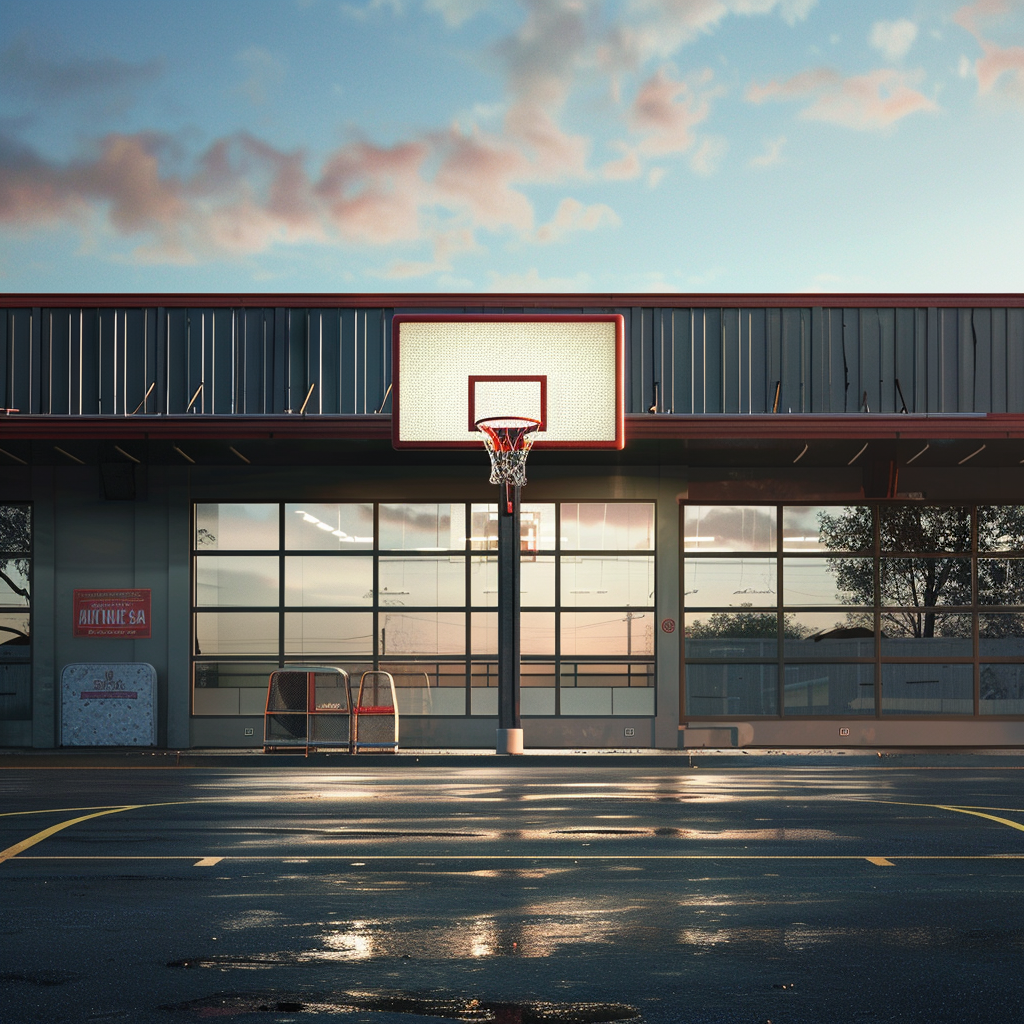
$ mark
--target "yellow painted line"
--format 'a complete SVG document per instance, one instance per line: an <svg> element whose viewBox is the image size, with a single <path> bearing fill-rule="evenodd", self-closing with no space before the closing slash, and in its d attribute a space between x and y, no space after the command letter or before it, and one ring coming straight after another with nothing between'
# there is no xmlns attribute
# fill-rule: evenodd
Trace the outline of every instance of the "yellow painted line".
<svg viewBox="0 0 1024 1024"><path fill-rule="evenodd" d="M98 806L56 808L10 812L0 813L0 817L12 817L43 814L54 814L84 811L91 811L103 809L112 809L114 805L96 805Z"/></svg>
<svg viewBox="0 0 1024 1024"><path fill-rule="evenodd" d="M883 857L869 857L865 859L874 865L883 867L894 866L893 862Z"/></svg>
<svg viewBox="0 0 1024 1024"><path fill-rule="evenodd" d="M214 866L222 861L224 857L206 857L201 859L194 864L195 867L203 867Z"/></svg>
<svg viewBox="0 0 1024 1024"><path fill-rule="evenodd" d="M869 801L879 803L900 806L923 807L971 815L987 819L1019 831L1024 832L1024 824L983 812L978 809L971 809L965 806L942 805L896 801ZM1001 808L990 808L996 810Z"/></svg>
<svg viewBox="0 0 1024 1024"><path fill-rule="evenodd" d="M937 805L940 809L971 815L990 820L1014 829L1024 832L1024 825L1004 818L989 814L976 810L971 810L964 808L951 806Z"/></svg>
<svg viewBox="0 0 1024 1024"><path fill-rule="evenodd" d="M0 852L0 864L15 857L23 851L32 847L58 832L64 829L87 820L114 813L137 808L144 805L128 805L124 806L105 809L64 821L41 831L30 837Z"/></svg>

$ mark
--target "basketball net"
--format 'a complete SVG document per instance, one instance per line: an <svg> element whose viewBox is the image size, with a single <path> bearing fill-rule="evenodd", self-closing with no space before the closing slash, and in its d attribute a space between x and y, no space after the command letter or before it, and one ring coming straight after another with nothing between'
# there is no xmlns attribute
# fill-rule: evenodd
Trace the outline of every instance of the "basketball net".
<svg viewBox="0 0 1024 1024"><path fill-rule="evenodd" d="M512 511L511 488L524 486L526 482L526 461L534 439L532 435L541 425L540 420L524 417L489 417L476 422L476 427L482 432L484 445L490 457L491 467L490 483L505 486L506 500L506 510L510 515Z"/></svg>

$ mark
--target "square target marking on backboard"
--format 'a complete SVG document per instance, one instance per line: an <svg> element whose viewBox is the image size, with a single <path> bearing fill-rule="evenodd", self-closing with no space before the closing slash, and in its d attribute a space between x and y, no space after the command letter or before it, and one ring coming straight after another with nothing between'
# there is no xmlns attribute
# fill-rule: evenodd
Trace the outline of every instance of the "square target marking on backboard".
<svg viewBox="0 0 1024 1024"><path fill-rule="evenodd" d="M594 314L573 316L505 314L427 315L397 315L392 319L393 385L392 441L396 448L474 448L482 443L474 422L487 417L523 416L542 421L533 447L559 449L621 449L624 444L624 323L620 314Z"/></svg>

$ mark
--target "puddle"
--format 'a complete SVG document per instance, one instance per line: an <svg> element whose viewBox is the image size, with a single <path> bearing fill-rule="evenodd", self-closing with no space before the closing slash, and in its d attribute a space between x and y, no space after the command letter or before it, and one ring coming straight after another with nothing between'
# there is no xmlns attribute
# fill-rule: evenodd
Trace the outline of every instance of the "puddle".
<svg viewBox="0 0 1024 1024"><path fill-rule="evenodd" d="M166 1011L186 1013L198 1018L223 1017L255 1013L347 1012L370 1011L411 1014L487 1024L608 1024L619 1021L640 1021L640 1015L636 1008L623 1004L581 1002L565 1003L534 1001L519 1003L397 994L379 995L352 993L301 993L263 991L250 993L224 993L159 1008Z"/></svg>

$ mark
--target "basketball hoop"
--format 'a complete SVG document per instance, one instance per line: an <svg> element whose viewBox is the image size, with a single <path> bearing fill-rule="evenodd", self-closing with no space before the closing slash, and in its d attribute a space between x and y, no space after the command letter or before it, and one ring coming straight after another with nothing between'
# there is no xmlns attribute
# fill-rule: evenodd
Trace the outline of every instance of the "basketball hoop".
<svg viewBox="0 0 1024 1024"><path fill-rule="evenodd" d="M526 460L534 440L532 434L540 428L541 421L533 418L514 416L499 416L480 419L475 424L482 434L485 447L489 453L491 464L490 484L505 485L507 510L510 514L512 510L511 488L526 485Z"/></svg>

